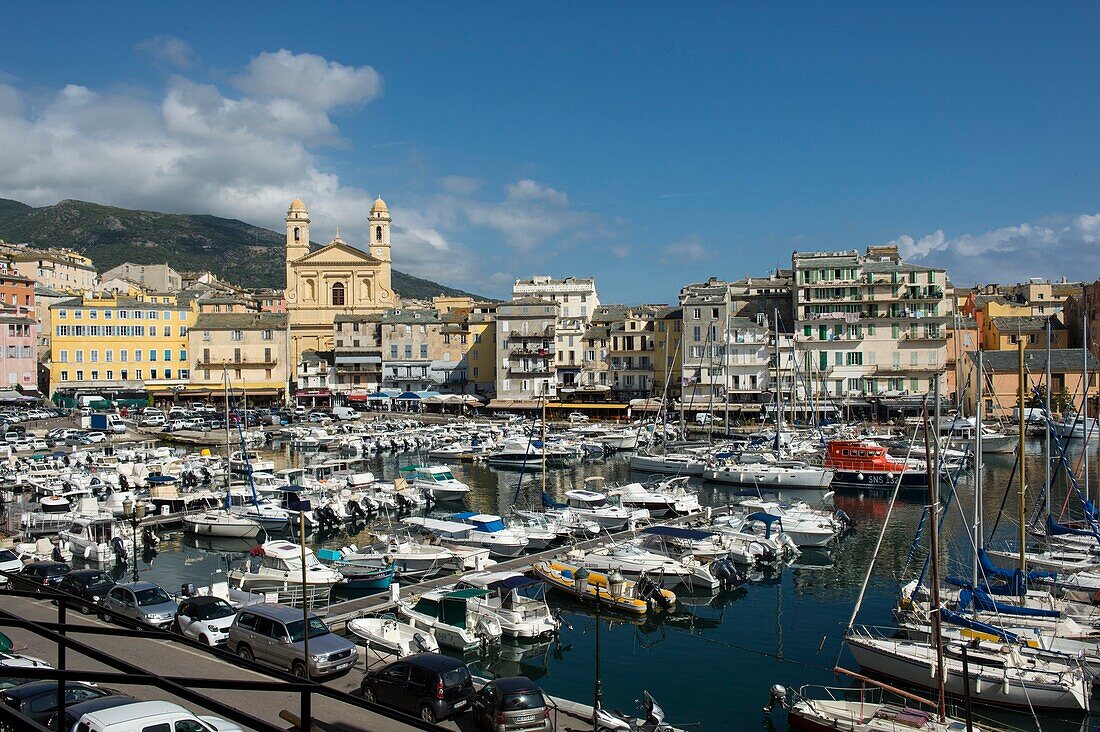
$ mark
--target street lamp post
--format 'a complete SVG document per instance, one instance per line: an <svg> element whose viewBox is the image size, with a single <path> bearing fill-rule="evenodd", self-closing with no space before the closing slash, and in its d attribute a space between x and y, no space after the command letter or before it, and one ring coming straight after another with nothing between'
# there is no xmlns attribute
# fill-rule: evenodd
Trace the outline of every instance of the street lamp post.
<svg viewBox="0 0 1100 732"><path fill-rule="evenodd" d="M146 508L144 502L136 502L132 499L128 498L123 501L123 513L130 521L132 532L132 545L133 549L132 566L132 582L138 582L139 576L137 550L138 546L138 525L140 520L144 518Z"/></svg>

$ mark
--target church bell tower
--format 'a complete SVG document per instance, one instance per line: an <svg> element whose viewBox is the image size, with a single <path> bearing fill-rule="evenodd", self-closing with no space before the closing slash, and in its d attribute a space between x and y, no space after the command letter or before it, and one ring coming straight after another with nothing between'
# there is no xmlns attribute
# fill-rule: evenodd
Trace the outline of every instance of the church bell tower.
<svg viewBox="0 0 1100 732"><path fill-rule="evenodd" d="M288 304L297 301L296 292L296 283L294 279L291 263L308 254L310 238L309 230L310 220L305 206L301 199L295 198L289 208L285 219L286 227L286 297Z"/></svg>

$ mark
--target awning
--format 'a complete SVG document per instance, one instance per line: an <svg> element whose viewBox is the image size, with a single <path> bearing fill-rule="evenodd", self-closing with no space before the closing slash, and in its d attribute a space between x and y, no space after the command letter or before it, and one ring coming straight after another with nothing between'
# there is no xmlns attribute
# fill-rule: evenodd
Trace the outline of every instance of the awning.
<svg viewBox="0 0 1100 732"><path fill-rule="evenodd" d="M392 398L389 394L382 392L377 392L368 395L364 399L371 401L387 401Z"/></svg>
<svg viewBox="0 0 1100 732"><path fill-rule="evenodd" d="M331 394L330 390L326 389L305 389L297 392L295 396L298 398L310 398L329 397Z"/></svg>
<svg viewBox="0 0 1100 732"><path fill-rule="evenodd" d="M366 390L351 391L347 396L347 401L354 402L367 401L370 395Z"/></svg>
<svg viewBox="0 0 1100 732"><path fill-rule="evenodd" d="M742 411L747 412L760 412L763 408L763 404L742 404L740 406Z"/></svg>
<svg viewBox="0 0 1100 732"><path fill-rule="evenodd" d="M630 400L629 407L634 410L647 411L656 411L660 410L664 403L659 399L649 399L639 398Z"/></svg>
<svg viewBox="0 0 1100 732"><path fill-rule="evenodd" d="M397 400L419 400L423 398L416 392L409 391L403 393L396 397Z"/></svg>
<svg viewBox="0 0 1100 732"><path fill-rule="evenodd" d="M0 390L0 401L19 401L22 396L19 392L12 390Z"/></svg>
<svg viewBox="0 0 1100 732"><path fill-rule="evenodd" d="M261 388L257 389L250 389L244 392L249 397L274 397L279 395L281 390L274 388Z"/></svg>
<svg viewBox="0 0 1100 732"><path fill-rule="evenodd" d="M586 409L616 409L620 410L628 408L628 405L624 403L600 403L578 402L574 403L556 402L547 403L547 408L558 409L576 409L582 411Z"/></svg>
<svg viewBox="0 0 1100 732"><path fill-rule="evenodd" d="M539 407L539 402L528 400L493 399L488 403L488 409L533 409Z"/></svg>

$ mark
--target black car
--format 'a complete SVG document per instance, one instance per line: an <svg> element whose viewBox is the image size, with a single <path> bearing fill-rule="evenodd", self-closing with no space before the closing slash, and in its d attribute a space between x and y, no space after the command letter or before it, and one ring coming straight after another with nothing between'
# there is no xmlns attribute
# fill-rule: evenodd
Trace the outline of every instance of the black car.
<svg viewBox="0 0 1100 732"><path fill-rule="evenodd" d="M52 713L45 725L48 729L66 731L71 730L79 721L83 715L90 713L138 702L139 700L133 697L121 695L111 695L90 699L70 706L66 705L62 725L58 727L58 721L56 713Z"/></svg>
<svg viewBox="0 0 1100 732"><path fill-rule="evenodd" d="M91 614L94 606L98 605L112 587L116 584L109 574L99 570L87 569L72 571L62 577L57 586L58 589L78 597L86 602L79 606L82 613Z"/></svg>
<svg viewBox="0 0 1100 732"><path fill-rule="evenodd" d="M472 678L465 664L453 658L435 653L422 653L412 655L367 673L361 682L361 694L366 701L385 705L418 715L424 721L432 723L453 717L470 709L474 691Z"/></svg>
<svg viewBox="0 0 1100 732"><path fill-rule="evenodd" d="M540 688L525 676L498 678L484 685L478 692L473 701L473 721L482 729L491 732L502 732L516 730L529 730L533 732L549 732L553 729L550 717L550 708Z"/></svg>
<svg viewBox="0 0 1100 732"><path fill-rule="evenodd" d="M57 586L65 575L72 571L71 566L64 562L46 561L37 561L26 565L19 573L20 577L40 585L51 587Z"/></svg>
<svg viewBox="0 0 1100 732"><path fill-rule="evenodd" d="M4 690L2 700L7 706L17 710L34 721L43 722L55 714L56 708L58 682L52 681L36 681ZM65 700L66 706L102 697L117 695L117 691L93 686L79 681L68 681L65 686Z"/></svg>

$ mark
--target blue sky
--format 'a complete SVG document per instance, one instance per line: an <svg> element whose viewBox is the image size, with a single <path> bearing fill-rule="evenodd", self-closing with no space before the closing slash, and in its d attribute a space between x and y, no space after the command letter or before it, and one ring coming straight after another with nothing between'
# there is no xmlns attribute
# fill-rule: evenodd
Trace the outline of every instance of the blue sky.
<svg viewBox="0 0 1100 732"><path fill-rule="evenodd" d="M358 239L372 196L382 194L394 213L396 267L484 294L503 297L514 277L537 273L595 275L604 301L670 301L683 283L714 276L735 278L789 264L792 249L855 248L895 241L914 259L946 267L957 284L1042 276L1094 279L1099 271L1100 203L1096 37L1100 8L1082 3L973 5L815 4L556 4L192 3L186 5L51 3L8 5L10 33L0 65L0 175L0 195L42 205L69 198L170 211L213 212L278 229L289 200L299 194L311 208L314 241L327 241L338 224L345 239Z"/></svg>

